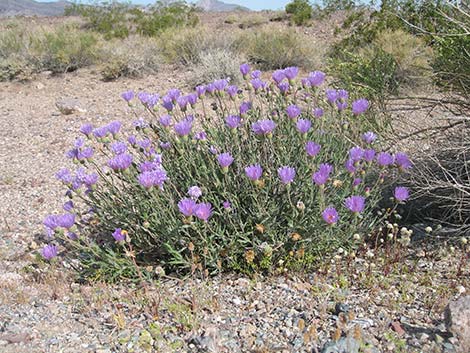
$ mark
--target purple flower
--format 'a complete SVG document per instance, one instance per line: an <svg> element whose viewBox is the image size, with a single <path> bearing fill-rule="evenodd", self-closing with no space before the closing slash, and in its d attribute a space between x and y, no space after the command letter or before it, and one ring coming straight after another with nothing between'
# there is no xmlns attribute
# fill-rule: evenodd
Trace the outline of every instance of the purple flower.
<svg viewBox="0 0 470 353"><path fill-rule="evenodd" d="M343 100L341 101L345 101L349 98L349 94L348 91L344 90L345 89L341 89L337 91L338 95L338 99Z"/></svg>
<svg viewBox="0 0 470 353"><path fill-rule="evenodd" d="M252 181L256 181L260 179L262 175L263 171L262 167L258 164L254 164L256 165L251 165L245 168L245 172L248 178L252 180Z"/></svg>
<svg viewBox="0 0 470 353"><path fill-rule="evenodd" d="M326 223L330 225L332 225L338 222L339 218L339 216L337 210L333 207L328 207L322 212L322 216Z"/></svg>
<svg viewBox="0 0 470 353"><path fill-rule="evenodd" d="M134 135L130 135L127 140L130 145L135 146L137 144L137 140L135 136Z"/></svg>
<svg viewBox="0 0 470 353"><path fill-rule="evenodd" d="M237 95L238 91L238 87L234 85L231 85L226 88L226 91L231 98L233 98Z"/></svg>
<svg viewBox="0 0 470 353"><path fill-rule="evenodd" d="M115 157L108 161L108 166L115 171L122 171L128 168L132 163L133 159L132 155L125 153L117 155Z"/></svg>
<svg viewBox="0 0 470 353"><path fill-rule="evenodd" d="M179 136L184 136L188 135L191 131L192 127L192 123L189 119L185 119L179 122L180 123L175 124L174 128L176 132Z"/></svg>
<svg viewBox="0 0 470 353"><path fill-rule="evenodd" d="M277 70L273 72L272 77L272 78L278 85L286 78L284 70Z"/></svg>
<svg viewBox="0 0 470 353"><path fill-rule="evenodd" d="M376 140L377 136L376 134L370 131L365 133L362 136L362 140L368 144L370 144L374 142Z"/></svg>
<svg viewBox="0 0 470 353"><path fill-rule="evenodd" d="M214 155L217 154L218 154L218 149L214 146L210 146L209 149L210 153Z"/></svg>
<svg viewBox="0 0 470 353"><path fill-rule="evenodd" d="M176 101L178 105L182 111L185 111L188 103L188 100L186 96L179 96L176 100Z"/></svg>
<svg viewBox="0 0 470 353"><path fill-rule="evenodd" d="M144 129L150 126L149 125L146 121L145 121L143 117L141 117L134 121L133 122L133 126L137 128L138 129Z"/></svg>
<svg viewBox="0 0 470 353"><path fill-rule="evenodd" d="M123 124L119 121L114 121L110 123L107 126L108 131L114 136L114 135L118 134L122 125Z"/></svg>
<svg viewBox="0 0 470 353"><path fill-rule="evenodd" d="M324 110L321 108L315 108L313 112L315 117L318 118L322 117L324 114Z"/></svg>
<svg viewBox="0 0 470 353"><path fill-rule="evenodd" d="M167 94L168 97L174 102L178 101L177 100L181 95L181 91L178 89L170 89Z"/></svg>
<svg viewBox="0 0 470 353"><path fill-rule="evenodd" d="M351 148L349 152L349 157L352 161L356 162L361 160L363 158L364 154L364 150L360 147L356 146L356 147Z"/></svg>
<svg viewBox="0 0 470 353"><path fill-rule="evenodd" d="M228 86L228 80L226 79L222 79L214 81L214 85L217 90L221 92Z"/></svg>
<svg viewBox="0 0 470 353"><path fill-rule="evenodd" d="M325 164L321 164L318 171L314 173L312 178L315 184L318 185L324 185L327 181L333 169L331 165L324 163Z"/></svg>
<svg viewBox="0 0 470 353"><path fill-rule="evenodd" d="M311 85L314 86L319 86L324 82L326 74L320 71L313 71L315 72L311 72L308 76L308 80L309 80Z"/></svg>
<svg viewBox="0 0 470 353"><path fill-rule="evenodd" d="M137 145L143 149L146 150L150 148L151 147L151 143L150 139L146 138L145 139L137 141Z"/></svg>
<svg viewBox="0 0 470 353"><path fill-rule="evenodd" d="M68 214L58 215L56 218L56 223L58 227L61 227L67 229L72 228L75 223L75 214L66 213Z"/></svg>
<svg viewBox="0 0 470 353"><path fill-rule="evenodd" d="M88 187L90 187L97 183L99 177L98 174L94 173L89 174L85 175L83 179L83 183Z"/></svg>
<svg viewBox="0 0 470 353"><path fill-rule="evenodd" d="M106 136L109 133L108 126L103 126L101 127L95 128L93 131L94 136L98 138L102 138Z"/></svg>
<svg viewBox="0 0 470 353"><path fill-rule="evenodd" d="M58 250L57 246L52 244L48 244L42 249L41 254L43 257L45 259L49 261L53 258L57 256L58 252Z"/></svg>
<svg viewBox="0 0 470 353"><path fill-rule="evenodd" d="M285 77L290 81L292 81L297 76L299 71L298 67L288 67L283 70Z"/></svg>
<svg viewBox="0 0 470 353"><path fill-rule="evenodd" d="M160 168L159 168L149 171L145 171L140 174L139 173L138 179L139 183L146 188L150 188L154 186L158 186L162 188L164 183L167 179L167 175L166 171Z"/></svg>
<svg viewBox="0 0 470 353"><path fill-rule="evenodd" d="M120 228L116 228L112 235L116 242L121 242L125 241L127 233L128 232L124 231Z"/></svg>
<svg viewBox="0 0 470 353"><path fill-rule="evenodd" d="M222 153L217 156L217 159L222 168L226 168L232 164L234 160L230 153Z"/></svg>
<svg viewBox="0 0 470 353"><path fill-rule="evenodd" d="M252 129L255 134L260 135L266 135L272 133L272 132L276 126L276 124L273 120L267 119L263 119L265 120L259 120L256 122L252 124Z"/></svg>
<svg viewBox="0 0 470 353"><path fill-rule="evenodd" d="M299 119L296 125L299 132L303 134L307 133L310 129L312 124L311 124L310 120L306 119Z"/></svg>
<svg viewBox="0 0 470 353"><path fill-rule="evenodd" d="M259 90L259 89L264 87L264 83L261 79L257 78L250 80L252 86L256 92L257 91Z"/></svg>
<svg viewBox="0 0 470 353"><path fill-rule="evenodd" d="M389 166L389 165L393 164L394 160L392 155L388 153L384 152L380 152L377 156L377 163L382 167Z"/></svg>
<svg viewBox="0 0 470 353"><path fill-rule="evenodd" d="M165 150L167 150L171 147L171 143L169 142L161 142L160 145L161 148Z"/></svg>
<svg viewBox="0 0 470 353"><path fill-rule="evenodd" d="M193 108L197 102L198 96L199 95L195 93L191 93L186 96L188 102Z"/></svg>
<svg viewBox="0 0 470 353"><path fill-rule="evenodd" d="M244 102L240 105L239 112L240 110L240 115L243 115L247 113L252 107L252 106L251 102Z"/></svg>
<svg viewBox="0 0 470 353"><path fill-rule="evenodd" d="M298 106L294 105L291 105L286 108L286 112L289 118L294 119L301 115L301 110Z"/></svg>
<svg viewBox="0 0 470 353"><path fill-rule="evenodd" d="M241 122L241 116L231 115L227 117L225 121L228 127L232 129L234 129L240 126Z"/></svg>
<svg viewBox="0 0 470 353"><path fill-rule="evenodd" d="M206 93L207 95L212 94L215 92L216 88L214 84L215 83L208 83L210 84L206 85Z"/></svg>
<svg viewBox="0 0 470 353"><path fill-rule="evenodd" d="M354 174L357 170L356 166L355 165L355 161L351 159L348 159L345 163L345 168L349 173Z"/></svg>
<svg viewBox="0 0 470 353"><path fill-rule="evenodd" d="M160 124L164 127L169 127L171 123L171 116L167 114L162 116L159 119Z"/></svg>
<svg viewBox="0 0 470 353"><path fill-rule="evenodd" d="M73 201L70 200L70 201L65 202L63 205L63 209L68 212L70 212L74 207Z"/></svg>
<svg viewBox="0 0 470 353"><path fill-rule="evenodd" d="M240 71L243 76L249 75L247 74L250 72L250 68L251 69L249 64L245 63L241 65L240 66Z"/></svg>
<svg viewBox="0 0 470 353"><path fill-rule="evenodd" d="M312 157L316 156L319 152L321 148L321 146L312 141L308 141L306 144L305 148L308 155Z"/></svg>
<svg viewBox="0 0 470 353"><path fill-rule="evenodd" d="M72 176L70 170L66 168L63 168L56 173L56 178L66 184L68 184L72 182Z"/></svg>
<svg viewBox="0 0 470 353"><path fill-rule="evenodd" d="M207 133L205 131L201 131L194 134L194 139L198 141L203 141L207 140Z"/></svg>
<svg viewBox="0 0 470 353"><path fill-rule="evenodd" d="M202 194L202 190L197 186L191 186L188 190L188 194L191 198L196 199L198 199Z"/></svg>
<svg viewBox="0 0 470 353"><path fill-rule="evenodd" d="M196 203L193 199L189 198L185 198L180 201L179 200L178 206L179 210L185 217L189 217L193 215L195 207L196 207Z"/></svg>
<svg viewBox="0 0 470 353"><path fill-rule="evenodd" d="M285 166L284 166L278 169L278 175L281 180L284 184L288 184L292 182L294 180L296 173L295 169L291 167Z"/></svg>
<svg viewBox="0 0 470 353"><path fill-rule="evenodd" d="M309 78L302 78L301 81L303 88L307 88L311 87L311 84L309 80L307 79Z"/></svg>
<svg viewBox="0 0 470 353"><path fill-rule="evenodd" d="M345 206L352 212L357 214L363 211L365 207L365 198L362 196L351 196L345 199Z"/></svg>
<svg viewBox="0 0 470 353"><path fill-rule="evenodd" d="M408 157L407 154L398 152L400 153L398 153L395 154L395 162L398 167L403 170L408 169L410 169L412 166L411 162Z"/></svg>
<svg viewBox="0 0 470 353"><path fill-rule="evenodd" d="M124 92L121 94L121 96L125 101L129 103L134 97L135 93L131 90Z"/></svg>
<svg viewBox="0 0 470 353"><path fill-rule="evenodd" d="M360 178L355 178L353 181L353 187L355 187L362 183L362 179Z"/></svg>
<svg viewBox="0 0 470 353"><path fill-rule="evenodd" d="M278 87L280 91L282 94L286 94L289 91L290 87L289 83L287 82L283 82L279 84L278 83Z"/></svg>
<svg viewBox="0 0 470 353"><path fill-rule="evenodd" d="M347 108L347 102L343 102L338 100L337 102L336 100L336 105L339 111L341 111Z"/></svg>
<svg viewBox="0 0 470 353"><path fill-rule="evenodd" d="M114 154L121 154L126 152L127 150L127 144L123 142L119 141L117 141L111 144L111 149Z"/></svg>
<svg viewBox="0 0 470 353"><path fill-rule="evenodd" d="M369 105L369 104L368 100L364 99L358 99L352 103L352 111L354 115L358 115L363 113L368 109Z"/></svg>
<svg viewBox="0 0 470 353"><path fill-rule="evenodd" d="M330 103L334 103L339 98L338 91L334 89L327 89L326 91L326 95L327 99Z"/></svg>
<svg viewBox="0 0 470 353"><path fill-rule="evenodd" d="M403 202L407 200L409 197L409 192L408 188L401 186L397 186L394 191L394 195L395 199L399 202Z"/></svg>
<svg viewBox="0 0 470 353"><path fill-rule="evenodd" d="M207 222L210 217L212 213L212 205L209 203L199 203L201 204L197 204L194 209L194 215L205 222Z"/></svg>
<svg viewBox="0 0 470 353"><path fill-rule="evenodd" d="M87 136L88 136L92 133L93 129L93 128L92 124L85 124L81 126L80 131L82 133Z"/></svg>
<svg viewBox="0 0 470 353"><path fill-rule="evenodd" d="M201 97L206 93L206 86L200 85L195 88L197 96L200 98Z"/></svg>
<svg viewBox="0 0 470 353"><path fill-rule="evenodd" d="M262 73L260 70L254 70L251 74L251 78L253 79L258 78L260 78Z"/></svg>
<svg viewBox="0 0 470 353"><path fill-rule="evenodd" d="M372 162L374 160L376 153L374 149L368 149L364 151L364 155L363 157L366 162Z"/></svg>
<svg viewBox="0 0 470 353"><path fill-rule="evenodd" d="M44 219L43 224L46 228L53 230L57 228L58 226L57 221L58 217L55 215L49 215Z"/></svg>
<svg viewBox="0 0 470 353"><path fill-rule="evenodd" d="M231 209L231 203L227 200L225 201L224 201L222 205L224 209L228 210Z"/></svg>
<svg viewBox="0 0 470 353"><path fill-rule="evenodd" d="M173 103L172 99L168 96L163 96L162 99L162 103L161 103L164 108L168 111L172 111L174 106Z"/></svg>

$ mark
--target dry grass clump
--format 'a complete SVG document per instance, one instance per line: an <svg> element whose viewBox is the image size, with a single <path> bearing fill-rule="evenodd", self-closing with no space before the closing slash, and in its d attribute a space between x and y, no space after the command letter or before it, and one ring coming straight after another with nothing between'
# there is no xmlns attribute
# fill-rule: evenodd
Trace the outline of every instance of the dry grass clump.
<svg viewBox="0 0 470 353"><path fill-rule="evenodd" d="M189 65L199 63L201 53L216 49L221 49L230 50L234 49L235 42L235 38L232 34L226 33L216 33L205 27L197 27L193 28L185 28L176 30L174 29L163 32L159 39L159 46L164 57L169 62L184 65Z"/></svg>
<svg viewBox="0 0 470 353"><path fill-rule="evenodd" d="M139 77L147 73L153 73L158 71L163 60L155 39L146 37L134 36L136 37L129 37L123 40L117 39L105 43L101 51L101 55L103 62L100 71L104 80L112 80L121 77Z"/></svg>
<svg viewBox="0 0 470 353"><path fill-rule="evenodd" d="M243 44L241 48L245 53L249 61L253 63L261 70L273 70L293 66L298 66L307 69L316 69L321 68L324 64L324 60L327 51L327 47L324 43L316 42L302 34L297 32L293 29L283 29L263 28L262 30L250 31L242 34L239 41Z"/></svg>
<svg viewBox="0 0 470 353"><path fill-rule="evenodd" d="M429 81L432 73L431 63L433 59L433 52L432 48L428 47L422 38L413 35L402 30L393 30L387 29L380 33L374 42L376 46L393 57L397 65L396 74L396 78L399 82L409 86L415 86Z"/></svg>
<svg viewBox="0 0 470 353"><path fill-rule="evenodd" d="M231 83L235 84L240 81L239 65L244 62L244 58L232 51L225 49L216 48L200 53L198 63L195 67L189 83L193 87L203 84L207 84L217 79L225 78L229 78Z"/></svg>

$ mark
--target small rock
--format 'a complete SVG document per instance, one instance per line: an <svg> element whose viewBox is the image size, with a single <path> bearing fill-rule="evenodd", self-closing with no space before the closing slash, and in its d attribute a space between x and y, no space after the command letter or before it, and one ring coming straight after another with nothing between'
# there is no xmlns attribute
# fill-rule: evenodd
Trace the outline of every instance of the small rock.
<svg viewBox="0 0 470 353"><path fill-rule="evenodd" d="M324 353L358 353L361 346L361 342L357 340L352 337L343 337L338 340L339 341L326 343L321 352Z"/></svg>
<svg viewBox="0 0 470 353"><path fill-rule="evenodd" d="M336 303L335 305L335 309L334 313L335 315L339 315L341 313L347 313L351 310L350 309L349 305L342 303Z"/></svg>
<svg viewBox="0 0 470 353"><path fill-rule="evenodd" d="M391 324L392 329L400 336L403 336L405 334L405 330L402 328L401 324L397 321L393 321Z"/></svg>
<svg viewBox="0 0 470 353"><path fill-rule="evenodd" d="M445 310L445 320L447 329L455 336L459 339L458 350L460 352L470 352L470 296L467 295L459 298L458 300L452 301L449 303Z"/></svg>
<svg viewBox="0 0 470 353"><path fill-rule="evenodd" d="M64 115L68 115L72 114L76 112L86 112L86 110L81 108L78 100L71 98L64 98L64 99L57 100L55 104L58 110Z"/></svg>

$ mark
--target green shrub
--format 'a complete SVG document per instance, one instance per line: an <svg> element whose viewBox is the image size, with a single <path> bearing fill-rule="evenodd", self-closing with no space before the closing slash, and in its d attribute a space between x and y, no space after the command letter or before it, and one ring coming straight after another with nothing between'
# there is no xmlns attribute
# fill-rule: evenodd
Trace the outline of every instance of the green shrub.
<svg viewBox="0 0 470 353"><path fill-rule="evenodd" d="M229 78L232 84L239 83L239 67L237 63L242 62L241 57L235 53L226 49L210 49L210 50L200 53L198 61L193 70L189 82L192 87L203 84L207 84L219 78Z"/></svg>
<svg viewBox="0 0 470 353"><path fill-rule="evenodd" d="M242 16L238 24L239 28L244 29L261 26L262 25L268 23L268 19L264 16L259 14L255 14L249 15L250 14L243 16Z"/></svg>
<svg viewBox="0 0 470 353"><path fill-rule="evenodd" d="M312 17L312 13L313 9L308 0L294 0L287 4L285 8L287 14L291 14L291 20L297 25L303 25L307 23Z"/></svg>
<svg viewBox="0 0 470 353"><path fill-rule="evenodd" d="M315 42L292 29L285 30L285 29L278 30L270 28L266 28L255 32L255 31L242 34L239 40L240 49L244 51L249 61L257 65L260 69L269 70L284 68L290 66L300 66L309 69L322 67L327 48L324 44Z"/></svg>
<svg viewBox="0 0 470 353"><path fill-rule="evenodd" d="M134 36L123 40L117 39L106 43L103 47L100 55L102 59L103 63L100 70L104 80L113 80L123 76L126 77L140 77L144 74L154 73L158 71L163 60L162 59L155 39Z"/></svg>
<svg viewBox="0 0 470 353"><path fill-rule="evenodd" d="M383 179L393 175L397 167L408 168L410 163L405 156L395 158L396 164L380 167L371 154L366 157L364 149L379 148L373 133L364 137L363 123L367 101L357 101L345 108L348 92L327 90L328 102L319 87L324 78L318 71L300 85L296 77L298 69L292 67L272 74L278 83L266 82L265 88L258 88L257 82L249 81L249 69L244 65L247 81L242 90L229 86L227 80L219 80L184 97L178 89L169 90L157 106L158 95L141 92L137 96L144 106L134 100L134 92L126 92L121 95L135 111L136 116L141 116L142 108L149 113L149 121L142 119L136 121L133 137L127 137L118 121L95 129L88 125L81 127L86 140L78 139L67 155L80 165L76 171L62 170L56 175L69 189L68 194L75 204L66 204L69 214L48 216L44 222L52 242L43 251L43 257L50 259L57 255L57 243L69 250L67 255L79 261L88 274L103 280L118 280L118 275L102 278L100 274L114 273L117 258L122 259L119 272L124 278L141 272L134 266L163 266L165 270L183 273L206 270L210 273L231 270L246 272L261 271L269 272L281 268L308 268L336 253L340 247L349 250L362 243L355 234L365 235L374 232L380 221L376 207L381 198ZM262 169L257 173L246 167L258 164ZM392 160L392 155L382 155L377 161L385 161L382 157ZM90 148L95 149L96 157L90 156ZM105 167L98 162L103 158L107 161Z"/></svg>
<svg viewBox="0 0 470 353"><path fill-rule="evenodd" d="M62 73L72 71L93 64L96 60L98 53L97 47L98 39L93 33L87 32L80 30L74 25L64 25L52 31L44 31L40 36L33 38L33 47L37 70L47 70L56 73Z"/></svg>

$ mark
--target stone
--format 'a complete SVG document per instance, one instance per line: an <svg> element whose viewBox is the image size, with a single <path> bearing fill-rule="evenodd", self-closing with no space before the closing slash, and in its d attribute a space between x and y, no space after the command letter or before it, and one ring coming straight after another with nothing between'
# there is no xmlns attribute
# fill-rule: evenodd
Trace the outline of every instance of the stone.
<svg viewBox="0 0 470 353"><path fill-rule="evenodd" d="M342 303L336 303L335 306L334 314L337 315L339 315L341 313L347 313L351 310L350 309L349 305Z"/></svg>
<svg viewBox="0 0 470 353"><path fill-rule="evenodd" d="M71 98L63 98L65 99L61 99L57 100L55 104L58 110L64 115L68 115L72 114L76 112L86 112L86 110L80 107L80 104L78 100Z"/></svg>
<svg viewBox="0 0 470 353"><path fill-rule="evenodd" d="M468 294L467 296L463 296L456 300L449 303L445 310L445 321L447 330L453 334L458 340L457 352L467 353L470 352L470 297Z"/></svg>
<svg viewBox="0 0 470 353"><path fill-rule="evenodd" d="M352 337L343 337L336 341L328 342L321 351L323 353L358 353L361 346L361 342L357 340Z"/></svg>

